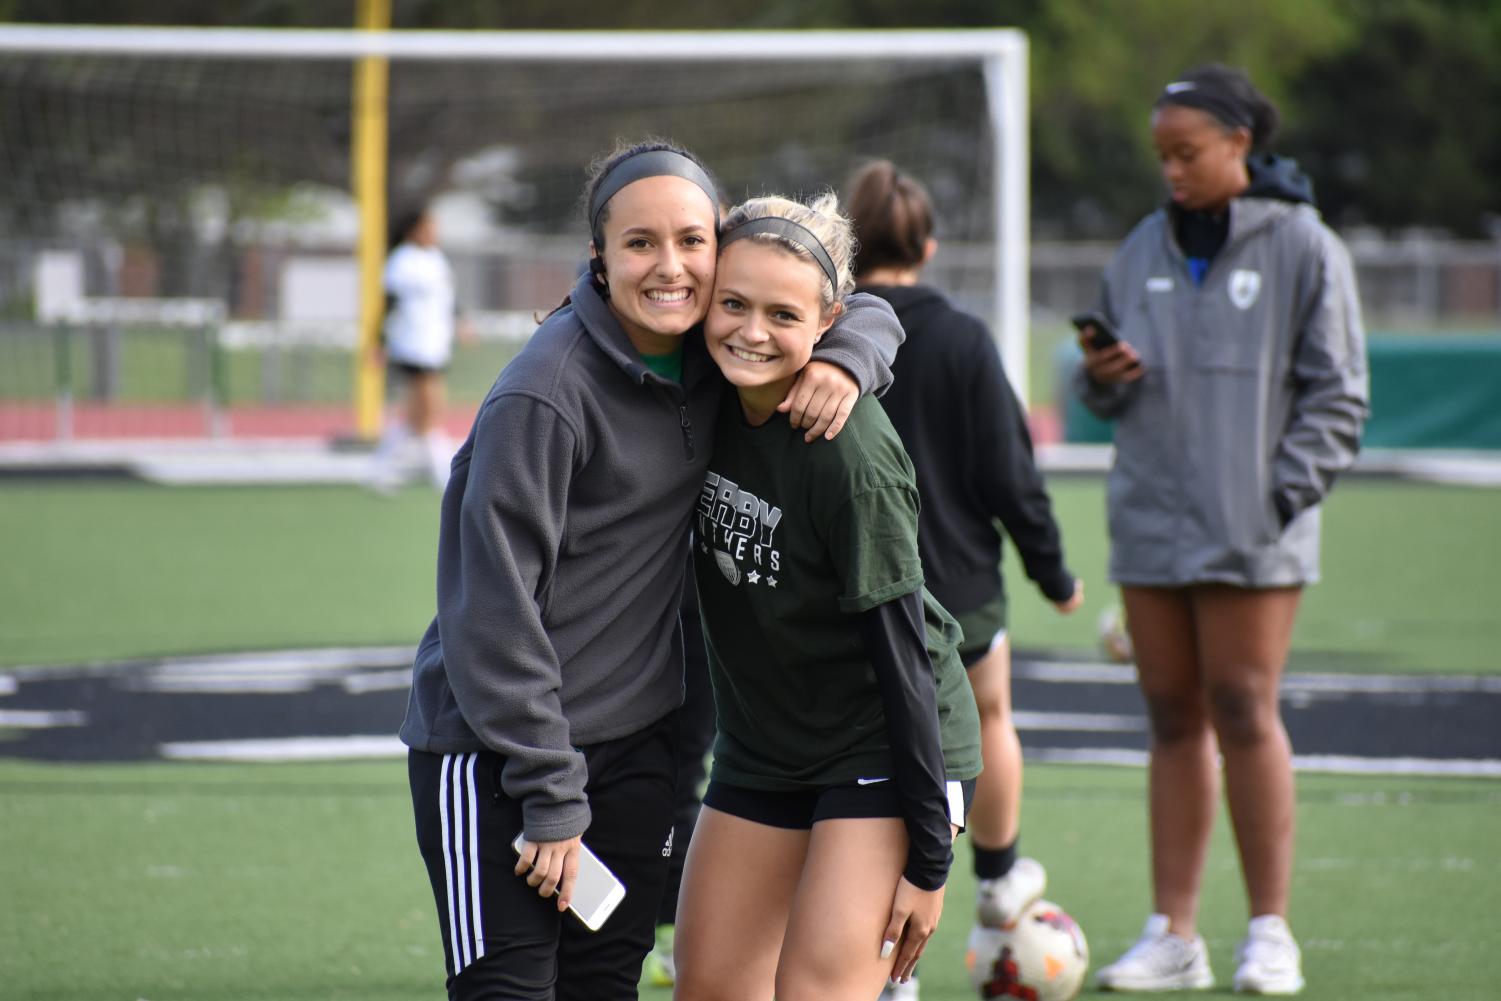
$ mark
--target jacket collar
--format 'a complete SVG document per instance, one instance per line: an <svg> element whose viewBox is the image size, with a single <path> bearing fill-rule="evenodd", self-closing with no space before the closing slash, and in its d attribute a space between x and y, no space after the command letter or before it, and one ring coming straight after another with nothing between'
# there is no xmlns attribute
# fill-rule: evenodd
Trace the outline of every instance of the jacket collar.
<svg viewBox="0 0 1501 1001"><path fill-rule="evenodd" d="M1264 229L1274 226L1297 211L1297 205L1287 201L1251 196L1241 196L1232 200L1228 206L1229 228L1224 244L1216 255L1217 260L1238 244ZM1173 214L1179 210L1170 203L1161 210L1162 222L1162 237L1171 255L1179 259L1184 256L1174 237L1174 225Z"/></svg>
<svg viewBox="0 0 1501 1001"><path fill-rule="evenodd" d="M585 271L578 279L570 295L570 302L583 328L597 347L639 385L654 384L677 389L678 385L655 374L646 365L606 301L600 294L591 274ZM694 385L703 377L706 367L714 367L703 344L701 327L696 325L683 335L682 387Z"/></svg>

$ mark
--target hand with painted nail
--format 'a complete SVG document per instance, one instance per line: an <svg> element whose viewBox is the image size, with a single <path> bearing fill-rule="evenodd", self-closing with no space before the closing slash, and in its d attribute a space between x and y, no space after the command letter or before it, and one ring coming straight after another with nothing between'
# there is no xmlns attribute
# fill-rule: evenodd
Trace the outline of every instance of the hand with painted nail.
<svg viewBox="0 0 1501 1001"><path fill-rule="evenodd" d="M929 891L921 890L904 877L899 881L894 898L892 910L880 949L880 957L885 960L895 952L896 958L889 975L893 982L905 982L912 977L919 958L937 927L943 906L944 887Z"/></svg>

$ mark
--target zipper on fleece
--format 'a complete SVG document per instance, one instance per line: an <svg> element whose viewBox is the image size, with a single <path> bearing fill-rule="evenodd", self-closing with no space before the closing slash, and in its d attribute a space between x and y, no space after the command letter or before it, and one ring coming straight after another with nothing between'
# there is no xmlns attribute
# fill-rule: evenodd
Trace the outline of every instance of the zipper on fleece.
<svg viewBox="0 0 1501 1001"><path fill-rule="evenodd" d="M678 405L678 410L686 460L691 462L695 456L692 424L689 416L686 402Z"/></svg>

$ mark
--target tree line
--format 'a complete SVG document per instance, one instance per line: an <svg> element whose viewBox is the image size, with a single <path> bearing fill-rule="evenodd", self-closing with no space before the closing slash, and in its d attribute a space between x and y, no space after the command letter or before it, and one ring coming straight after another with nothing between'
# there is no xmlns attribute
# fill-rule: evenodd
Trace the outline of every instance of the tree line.
<svg viewBox="0 0 1501 1001"><path fill-rule="evenodd" d="M1163 84L1185 68L1210 60L1241 65L1282 108L1284 127L1276 151L1296 157L1313 179L1321 209L1336 226L1367 225L1391 232L1419 226L1467 237L1501 236L1501 57L1501 5L1487 0L1260 0L1251 4L1205 3L1201 0L934 0L915 6L908 0L724 0L696 5L648 0L508 0L392 0L393 27L416 29L635 29L1014 27L1028 32L1031 49L1033 227L1038 235L1114 239L1162 196L1147 127L1150 104ZM0 0L0 20L13 22L284 27L348 27L354 20L353 0Z"/></svg>

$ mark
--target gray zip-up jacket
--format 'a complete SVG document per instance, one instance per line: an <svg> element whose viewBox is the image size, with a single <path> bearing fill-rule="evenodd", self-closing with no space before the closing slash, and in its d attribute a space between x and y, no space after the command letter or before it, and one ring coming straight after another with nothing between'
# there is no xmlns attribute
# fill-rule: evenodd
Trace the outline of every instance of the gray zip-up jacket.
<svg viewBox="0 0 1501 1001"><path fill-rule="evenodd" d="M1364 337L1353 270L1347 251L1311 206L1259 197L1241 197L1230 204L1229 233L1200 285L1194 285L1166 209L1149 216L1127 237L1105 272L1100 309L1141 356L1145 375L1133 383L1105 386L1094 383L1080 366L1074 388L1097 416L1115 419L1115 456L1107 487L1112 580L1127 584L1168 586L1212 581L1255 587L1294 585L1318 580L1319 503L1356 456L1369 402Z"/></svg>
<svg viewBox="0 0 1501 1001"><path fill-rule="evenodd" d="M492 386L456 456L441 506L436 614L417 650L408 712L399 736L409 747L441 754L491 749L504 757L500 780L505 794L522 803L525 833L531 841L557 841L582 834L589 827L585 761L579 747L638 733L679 706L683 697L682 642L678 619L692 509L706 471L724 381L695 329L684 338L681 385L651 374L586 274L573 290L570 303L550 316ZM884 390L903 332L890 307L874 296L851 296L840 322L822 338L813 357L842 366L866 389Z"/></svg>

